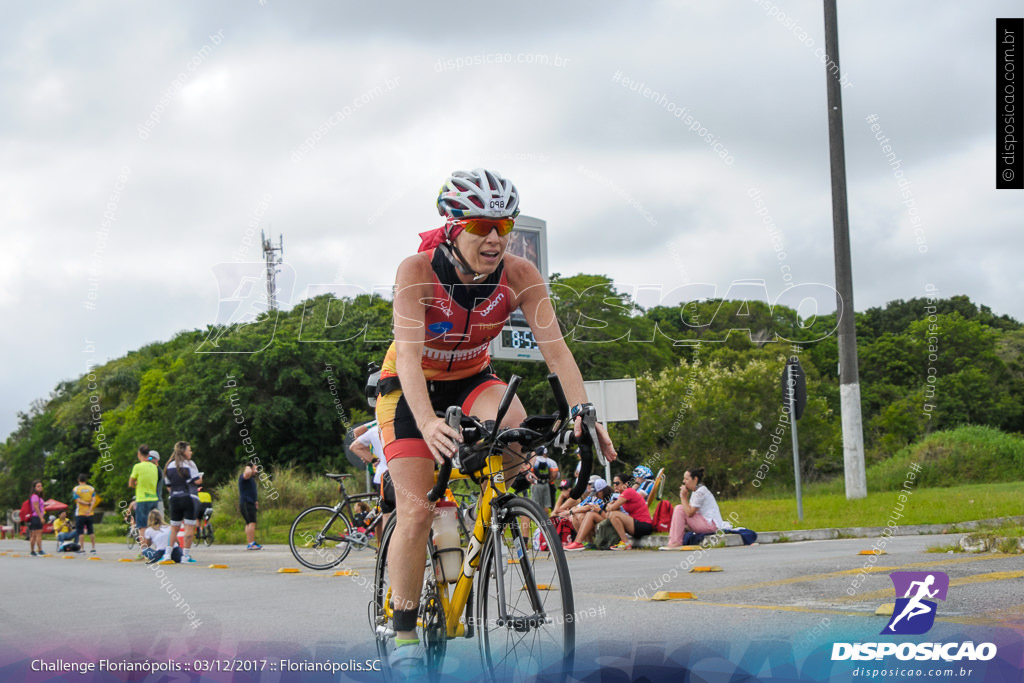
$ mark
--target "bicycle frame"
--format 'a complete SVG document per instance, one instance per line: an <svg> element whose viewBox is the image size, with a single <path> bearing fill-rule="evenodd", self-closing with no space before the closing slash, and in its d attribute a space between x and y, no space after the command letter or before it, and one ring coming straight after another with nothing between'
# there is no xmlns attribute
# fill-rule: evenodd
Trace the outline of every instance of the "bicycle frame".
<svg viewBox="0 0 1024 683"><path fill-rule="evenodd" d="M484 546L491 532L492 501L507 490L503 479L503 459L501 453L487 457L487 464L483 472L486 483L477 502L477 513L458 581L452 586L446 583L438 583L438 591L446 620L447 637L450 639L465 635L465 624L458 619L466 610L477 570L479 566ZM458 472L452 472L451 480L470 478ZM495 473L502 476L495 478Z"/></svg>
<svg viewBox="0 0 1024 683"><path fill-rule="evenodd" d="M499 429L520 378L513 375L494 419L483 423L472 417L465 421L458 406L449 407L445 419L449 427L461 428L465 441L457 459L443 461L425 501L439 501L449 482L461 479L479 483L482 488L475 505L476 517L464 551L460 574L452 584L440 578L438 553L428 541L425 576L418 623L426 635L428 656L443 657L445 641L460 637L473 637L476 631L471 602L475 588L483 592L475 597L488 622L480 625L482 651L490 652L493 626L522 634L560 622L550 617L541 591L564 587L567 598L559 600L567 616L572 611L571 580L559 546L555 548L553 567L558 582L555 588L538 584L531 543L518 524L523 514L545 525L542 511L533 510L512 495L505 473L505 456L511 444L517 443L527 450L541 443L572 443L570 412L556 375L548 375L559 407L558 414L530 416L517 428ZM370 604L370 620L376 634L378 653L387 654L387 640L396 634L388 625L395 618L391 580L385 573L390 564L389 549L395 524L391 522L383 538L377 566L378 593ZM591 405L579 410L587 440L581 442L582 467L573 492L579 498L589 475L595 448L599 449L596 427L596 415ZM457 469L478 458L486 452L483 466L467 476ZM563 652L572 664L573 631L565 626ZM521 586L528 605L515 597L519 591L507 596L508 585ZM516 572L506 572L505 563L519 565ZM436 629L443 614L444 636ZM506 538L506 524L512 536Z"/></svg>
<svg viewBox="0 0 1024 683"><path fill-rule="evenodd" d="M438 592L445 617L447 639L466 636L466 624L459 619L467 610L473 585L485 545L493 533L499 533L493 505L494 500L508 492L503 477L503 456L499 453L488 457L486 466L482 473L486 482L476 505L477 514L459 578L456 584L438 583ZM496 572L495 579L498 583L499 617L502 621L508 619L502 586L503 572ZM535 608L541 603L534 586L530 598ZM451 476L451 480L466 479L470 477L454 471ZM529 562L524 552L522 561ZM528 566L525 571L532 574Z"/></svg>

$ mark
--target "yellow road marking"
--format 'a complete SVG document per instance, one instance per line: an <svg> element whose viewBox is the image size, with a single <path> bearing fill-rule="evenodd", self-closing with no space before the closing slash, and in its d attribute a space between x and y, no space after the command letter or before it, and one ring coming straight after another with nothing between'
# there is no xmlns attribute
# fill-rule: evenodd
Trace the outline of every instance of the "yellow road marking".
<svg viewBox="0 0 1024 683"><path fill-rule="evenodd" d="M913 568L944 566L1012 557L1012 555L1000 554L993 554L980 557L971 557L939 560L935 561L912 563L894 566L880 566L876 565L825 573L807 575L771 581L767 581L750 584L709 589L705 593L722 593L736 591L753 590L840 577L865 573L893 572Z"/></svg>
<svg viewBox="0 0 1024 683"><path fill-rule="evenodd" d="M1006 580L1024 577L1024 571L1012 571L977 574L950 580L950 587L1001 580ZM852 596L843 596L835 600L838 602L847 602L865 600L876 600L895 596L895 590L890 588Z"/></svg>

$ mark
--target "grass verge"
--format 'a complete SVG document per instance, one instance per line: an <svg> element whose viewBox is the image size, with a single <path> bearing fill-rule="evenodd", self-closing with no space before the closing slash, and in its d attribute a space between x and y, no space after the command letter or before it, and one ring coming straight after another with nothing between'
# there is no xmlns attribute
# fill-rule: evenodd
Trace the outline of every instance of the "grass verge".
<svg viewBox="0 0 1024 683"><path fill-rule="evenodd" d="M802 496L804 519L798 521L795 497L743 499L721 501L720 507L724 517L735 511L741 525L759 531L769 531L844 527L885 527L891 519L899 526L926 524L948 524L952 526L958 522L1024 515L1024 481L996 484L978 484L947 488L910 488L911 493L902 494L898 491L870 493L865 499L849 500L842 494L815 494ZM904 495L906 502L900 502L899 495Z"/></svg>
<svg viewBox="0 0 1024 683"><path fill-rule="evenodd" d="M822 528L885 527L891 519L899 526L926 524L945 524L954 532L958 522L1024 515L1024 481L992 484L976 484L947 488L909 488L910 493L902 494L898 491L873 492L861 500L847 500L842 493L827 493L812 490L803 496L804 520L798 521L795 496L770 498L761 496L719 502L723 515L737 514L740 525L761 532ZM282 507L279 501L261 500L256 541L265 544L287 544L287 534L296 515L307 506L319 503L332 504L337 501L337 490L327 487L313 496L289 496L293 505L297 503L302 507ZM237 510L237 493L228 489L215 496L213 523L216 544L244 544L244 524ZM109 517L96 527L98 542L124 543L125 526L115 517ZM1017 526L1017 535L1024 535L1024 531ZM907 500L900 502L900 494Z"/></svg>

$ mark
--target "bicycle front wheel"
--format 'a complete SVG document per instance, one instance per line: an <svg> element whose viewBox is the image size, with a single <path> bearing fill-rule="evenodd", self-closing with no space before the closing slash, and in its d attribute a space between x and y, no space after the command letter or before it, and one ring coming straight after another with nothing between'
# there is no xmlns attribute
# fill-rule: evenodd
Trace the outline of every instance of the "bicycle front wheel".
<svg viewBox="0 0 1024 683"><path fill-rule="evenodd" d="M436 564L429 550L420 558L403 558L414 563L423 562L425 573L419 599L417 619L417 631L427 654L427 680L431 683L438 683L447 648L446 621L441 594L442 588L438 585ZM393 678L388 663L394 648L394 632L392 626L394 615L394 602L389 567L389 556L397 517L392 514L382 533L374 577L374 598L370 606L370 621L373 628L378 655L384 664L388 679Z"/></svg>
<svg viewBox="0 0 1024 683"><path fill-rule="evenodd" d="M129 550L134 548L136 542L138 538L138 532L131 529L127 533L126 543Z"/></svg>
<svg viewBox="0 0 1024 683"><path fill-rule="evenodd" d="M289 532L289 547L294 557L303 565L313 570L324 570L332 568L341 563L351 550L350 536L352 532L350 521L330 506L314 506L302 511L295 519Z"/></svg>
<svg viewBox="0 0 1024 683"><path fill-rule="evenodd" d="M560 540L542 509L533 501L513 497L498 511L500 532L491 534L484 549L479 570L477 604L479 639L484 671L494 681L525 680L537 677L563 680L572 672L575 652L575 624L573 592L567 564ZM524 538L520 526L521 517L530 520L530 529L540 529L535 538Z"/></svg>

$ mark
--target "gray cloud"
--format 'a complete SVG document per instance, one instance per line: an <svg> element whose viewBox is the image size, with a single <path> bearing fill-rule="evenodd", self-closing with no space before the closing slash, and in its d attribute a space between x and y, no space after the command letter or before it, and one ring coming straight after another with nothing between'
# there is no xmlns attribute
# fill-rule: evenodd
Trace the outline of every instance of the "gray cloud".
<svg viewBox="0 0 1024 683"><path fill-rule="evenodd" d="M0 215L7 239L0 260L0 308L19 335L5 337L4 395L0 431L13 427L15 412L85 368L80 347L91 338L99 361L214 320L219 304L214 265L260 254L240 251L261 229L284 236L286 261L294 269L296 297L312 283L344 282L370 289L390 283L399 259L417 247L416 233L438 225L433 194L451 169L486 165L501 169L521 187L524 211L549 220L551 271L605 273L626 285L711 282L724 294L734 280L761 278L773 298L785 288L777 252L749 191L760 190L796 281L832 283L832 248L824 67L814 50L824 45L820 5L790 2L658 3L635 6L520 2L512 12L443 10L418 3L259 3L254 1L205 6L67 3L47 10L24 4L3 10L0 35L0 140L8 162L0 171ZM852 85L843 90L857 309L921 295L926 282L1022 319L1018 193L996 191L992 180L994 18L1016 14L1016 3L889 3L878 1L840 4L842 66ZM928 252L919 253L895 176L865 118L872 113L897 152L926 230ZM131 169L96 257L117 175ZM624 77L660 92L657 98L622 86ZM793 20L789 25L767 12L773 6ZM724 164L714 142L735 158ZM691 132L685 113L705 127ZM92 286L95 309L82 307Z"/></svg>

